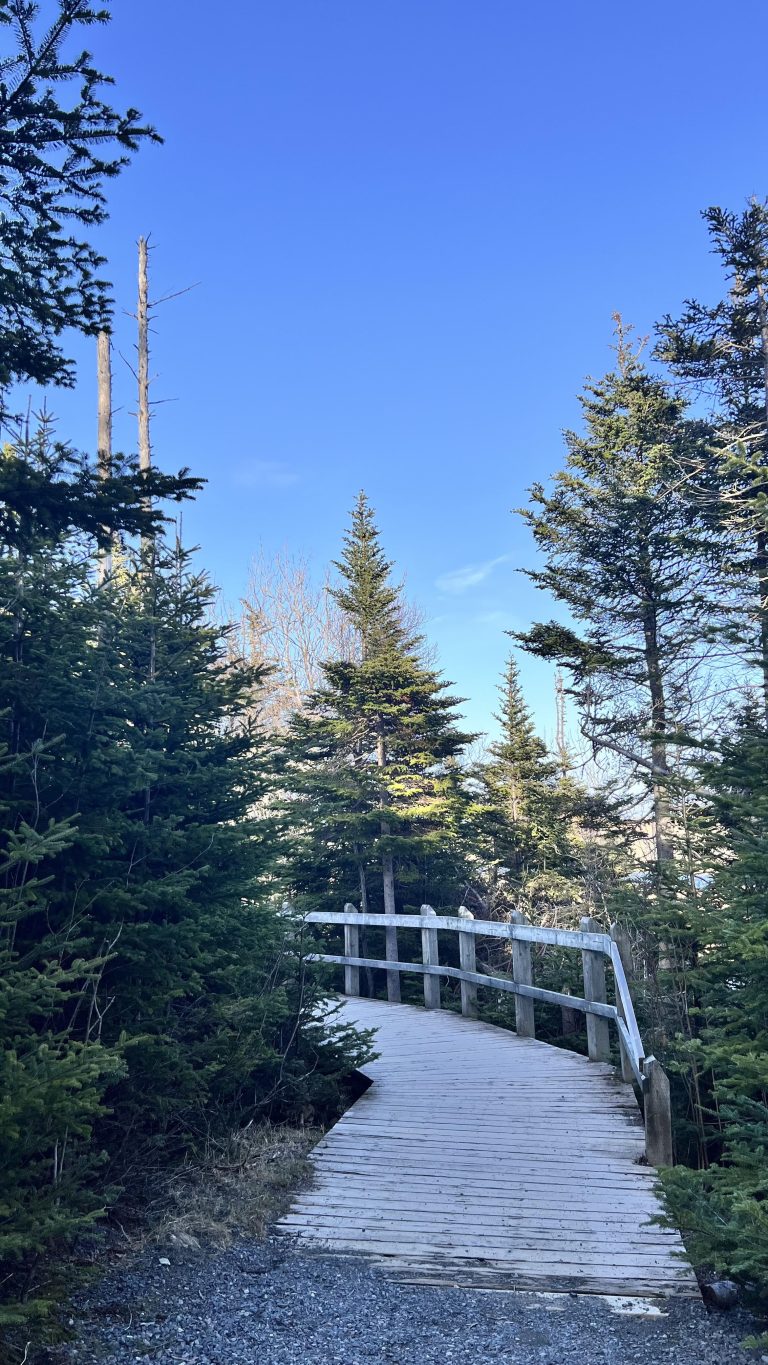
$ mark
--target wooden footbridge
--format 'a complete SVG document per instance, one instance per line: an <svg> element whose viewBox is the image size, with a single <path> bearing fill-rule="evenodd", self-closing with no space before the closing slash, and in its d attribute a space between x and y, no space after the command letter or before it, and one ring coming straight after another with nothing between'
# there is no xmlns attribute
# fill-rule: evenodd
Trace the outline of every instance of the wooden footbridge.
<svg viewBox="0 0 768 1365"><path fill-rule="evenodd" d="M377 1059L364 1068L372 1084L313 1151L314 1181L279 1225L307 1249L369 1258L405 1281L499 1288L637 1295L696 1294L697 1286L677 1232L651 1222L661 1212L652 1165L672 1163L668 1081L655 1060L644 1056L618 942L587 919L577 933L527 925L519 914L510 925L475 921L467 912L439 918L426 906L419 915L361 915L348 905L343 914L310 914L308 922L344 926L345 953L315 955L345 968L344 1020L375 1032ZM533 985L532 945L539 942L582 953L585 996L575 997ZM586 1014L589 1058L535 1039L534 1002L555 1003ZM517 1033L477 1021L477 987L514 993ZM511 944L513 975L491 976L476 971L475 947L478 934L504 938ZM379 968L387 973L389 1001L360 998L360 968ZM422 974L426 1009L399 1003L401 972ZM386 931L385 959L360 957L359 934L369 925ZM421 930L422 962L398 961L397 929ZM438 930L459 935L460 968L439 963ZM440 977L461 981L462 1016L441 1008ZM607 1001L606 965L613 968L615 1004ZM617 1032L619 1068L611 1065L611 1025ZM635 1093L644 1101L645 1128Z"/></svg>

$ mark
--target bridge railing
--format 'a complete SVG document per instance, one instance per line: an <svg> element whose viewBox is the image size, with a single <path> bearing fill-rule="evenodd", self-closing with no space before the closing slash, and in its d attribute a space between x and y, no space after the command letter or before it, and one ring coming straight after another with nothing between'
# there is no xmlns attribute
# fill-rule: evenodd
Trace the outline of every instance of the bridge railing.
<svg viewBox="0 0 768 1365"><path fill-rule="evenodd" d="M350 996L360 996L360 968L380 969L386 972L388 1000L400 1002L400 973L417 973L424 977L424 1005L433 1010L441 1007L440 978L460 981L462 1014L476 1019L478 986L514 994L516 1030L521 1037L535 1038L534 1002L543 1002L585 1014L588 1054L591 1061L611 1062L611 1027L616 1028L622 1079L637 1083L643 1098L647 1159L656 1166L673 1164L669 1081L655 1057L645 1055L627 978L629 955L626 939L616 926L608 935L594 918L582 918L579 931L540 927L528 923L521 912L513 912L510 922L475 920L470 911L461 906L457 916L439 916L430 906L421 906L421 914L363 914L349 903L342 912L311 912L303 917L304 923L344 927L344 954L310 953L310 959L344 966L344 993ZM584 989L583 997L534 985L532 947L537 943L581 952ZM476 971L476 941L478 937L503 939L511 943L512 977ZM368 927L385 929L385 959L360 956L360 931ZM399 959L397 929L421 932L422 960L418 962ZM458 934L459 968L439 962L438 930ZM606 967L610 964L614 975L615 1003L607 1003Z"/></svg>

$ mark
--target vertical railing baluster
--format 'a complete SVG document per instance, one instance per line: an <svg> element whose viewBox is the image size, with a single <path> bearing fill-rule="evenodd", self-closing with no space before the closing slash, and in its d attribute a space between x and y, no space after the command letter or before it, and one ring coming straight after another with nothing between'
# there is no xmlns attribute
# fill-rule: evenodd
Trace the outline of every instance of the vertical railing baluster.
<svg viewBox="0 0 768 1365"><path fill-rule="evenodd" d="M436 929L422 929L422 958L424 965L439 966L438 934ZM425 1006L430 1009L439 1009L441 1005L440 980L439 976L425 972L424 977L424 994ZM430 906L422 905L420 911L421 915L436 917L436 913Z"/></svg>
<svg viewBox="0 0 768 1365"><path fill-rule="evenodd" d="M585 999L600 1003L607 1003L606 987L605 956L600 952L583 949L582 954ZM588 1054L591 1061L610 1061L611 1057L609 1020L588 1012L586 1018ZM590 917L583 917L580 922L581 931L585 933L602 933L603 931L598 921Z"/></svg>
<svg viewBox="0 0 768 1365"><path fill-rule="evenodd" d="M460 964L461 970L476 973L476 957L475 934L460 931L458 935L459 941ZM474 1019L478 1018L477 997L477 986L473 983L461 981L461 1005L462 1013L466 1018ZM465 906L461 906L458 911L459 919L473 920L474 916Z"/></svg>
<svg viewBox="0 0 768 1365"><path fill-rule="evenodd" d="M401 1003L401 989L400 972L396 969L386 971L387 998L390 1003ZM390 962L399 962L397 927L385 927L385 959Z"/></svg>
<svg viewBox="0 0 768 1365"><path fill-rule="evenodd" d="M344 925L344 955L348 957L360 957L359 927L355 925ZM355 997L360 995L360 971L359 966L345 965L344 972L344 991L346 995ZM347 903L344 907L344 913L357 913L356 908L353 904Z"/></svg>
<svg viewBox="0 0 768 1365"><path fill-rule="evenodd" d="M533 969L531 943L527 941L512 939L513 977L518 984L533 985ZM534 1000L515 994L515 1005L516 1031L520 1037L535 1038ZM527 919L521 911L514 910L510 917L512 923L518 925L527 924Z"/></svg>

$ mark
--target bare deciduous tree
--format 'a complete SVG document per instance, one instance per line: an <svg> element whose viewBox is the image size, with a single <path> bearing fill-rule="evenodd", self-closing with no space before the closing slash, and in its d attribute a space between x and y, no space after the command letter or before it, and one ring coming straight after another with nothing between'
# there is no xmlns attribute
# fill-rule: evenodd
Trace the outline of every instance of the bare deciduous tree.
<svg viewBox="0 0 768 1365"><path fill-rule="evenodd" d="M251 565L247 590L242 602L239 651L249 661L265 665L271 671L265 681L260 707L260 720L268 731L285 730L292 716L303 708L306 697L323 683L322 662L360 657L360 644L353 626L332 595L329 569L320 577L314 574L309 555L286 547L271 555L262 547ZM412 603L403 604L403 622L409 634L420 635L424 614ZM425 662L432 662L432 648L425 643L422 650Z"/></svg>

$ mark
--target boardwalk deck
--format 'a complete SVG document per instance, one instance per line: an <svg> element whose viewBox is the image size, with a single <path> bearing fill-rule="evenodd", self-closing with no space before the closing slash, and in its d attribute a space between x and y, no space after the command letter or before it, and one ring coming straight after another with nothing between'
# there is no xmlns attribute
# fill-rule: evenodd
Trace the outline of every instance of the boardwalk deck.
<svg viewBox="0 0 768 1365"><path fill-rule="evenodd" d="M382 1264L396 1277L411 1281L616 1294L690 1294L698 1292L678 1234L648 1222L660 1211L652 1169L642 1164L643 1130L632 1088L617 1081L612 1067L448 1012L355 998L344 1002L344 1018L376 1031L378 1059L364 1068L374 1083L313 1150L314 1182L279 1225L307 1248L363 1256Z"/></svg>

